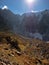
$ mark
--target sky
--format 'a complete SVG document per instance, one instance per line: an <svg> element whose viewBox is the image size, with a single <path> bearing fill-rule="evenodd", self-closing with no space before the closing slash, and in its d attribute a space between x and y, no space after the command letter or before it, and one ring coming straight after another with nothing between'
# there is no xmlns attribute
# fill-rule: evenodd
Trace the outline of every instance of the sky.
<svg viewBox="0 0 49 65"><path fill-rule="evenodd" d="M0 0L0 7L7 6L10 10L16 14L22 14L28 12L29 12L33 11L31 12L35 11L39 11L47 9L49 9L49 0L34 0L34 2L30 3L30 6L27 2L26 4L26 0Z"/></svg>

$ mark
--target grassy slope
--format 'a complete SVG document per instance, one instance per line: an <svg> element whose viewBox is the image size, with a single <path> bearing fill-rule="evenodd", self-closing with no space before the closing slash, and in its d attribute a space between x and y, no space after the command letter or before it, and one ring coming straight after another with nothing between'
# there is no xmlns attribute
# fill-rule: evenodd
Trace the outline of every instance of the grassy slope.
<svg viewBox="0 0 49 65"><path fill-rule="evenodd" d="M9 64L10 65L11 64L11 65L49 65L49 44L46 44L46 43L40 40L36 40L36 39L29 39L29 38L24 37L20 35L15 35L10 33L4 33L4 32L0 32L0 65L4 64L3 65L5 64L5 65L8 65ZM14 42L17 41L18 42L18 45L21 50L20 53L18 53L19 51L16 48L13 47L12 49L11 44L7 42L6 37L10 37L11 38L11 41L14 41ZM8 43L8 44L7 43ZM20 54L21 53L21 54Z"/></svg>

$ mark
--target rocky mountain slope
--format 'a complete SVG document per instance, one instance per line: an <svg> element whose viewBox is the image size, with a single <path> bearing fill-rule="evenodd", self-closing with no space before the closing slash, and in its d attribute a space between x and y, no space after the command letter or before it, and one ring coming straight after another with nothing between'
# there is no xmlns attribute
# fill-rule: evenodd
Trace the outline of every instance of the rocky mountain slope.
<svg viewBox="0 0 49 65"><path fill-rule="evenodd" d="M49 39L49 10L45 10L40 12L34 13L31 12L22 14L21 16L17 14L16 15L12 13L9 9L3 9L5 10L0 9L0 31L7 31L20 34L28 37L32 37L33 39L33 33L37 33L36 32L42 35L43 36L43 40L44 40L48 41ZM32 33L32 35L29 34Z"/></svg>
<svg viewBox="0 0 49 65"><path fill-rule="evenodd" d="M0 32L0 65L49 65L49 43L44 42L40 40L36 39L27 38L20 35L15 35L11 33L7 33L7 34L4 32Z"/></svg>
<svg viewBox="0 0 49 65"><path fill-rule="evenodd" d="M18 28L19 23L20 19L19 21L19 15L16 15L12 13L9 9L3 9L5 10L0 9L0 27L1 25L0 30L5 30L6 31L10 30L11 31L16 32L16 31ZM6 30L6 28L7 28L7 29Z"/></svg>

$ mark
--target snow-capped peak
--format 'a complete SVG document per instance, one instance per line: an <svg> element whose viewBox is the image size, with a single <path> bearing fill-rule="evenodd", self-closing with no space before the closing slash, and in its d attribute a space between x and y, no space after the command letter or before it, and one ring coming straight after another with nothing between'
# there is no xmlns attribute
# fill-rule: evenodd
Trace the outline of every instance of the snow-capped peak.
<svg viewBox="0 0 49 65"><path fill-rule="evenodd" d="M2 8L2 10L6 9L7 11L8 8L5 4Z"/></svg>

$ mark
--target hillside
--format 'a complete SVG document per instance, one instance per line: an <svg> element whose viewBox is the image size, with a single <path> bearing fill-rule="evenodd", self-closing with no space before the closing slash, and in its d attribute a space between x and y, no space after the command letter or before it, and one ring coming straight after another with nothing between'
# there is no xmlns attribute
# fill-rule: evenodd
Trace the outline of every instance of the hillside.
<svg viewBox="0 0 49 65"><path fill-rule="evenodd" d="M43 41L36 39L27 38L20 35L15 34L17 35L10 33L0 32L0 65L49 65L49 44Z"/></svg>

